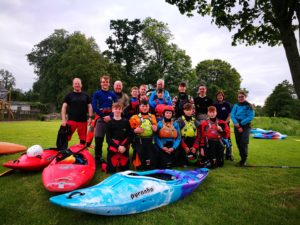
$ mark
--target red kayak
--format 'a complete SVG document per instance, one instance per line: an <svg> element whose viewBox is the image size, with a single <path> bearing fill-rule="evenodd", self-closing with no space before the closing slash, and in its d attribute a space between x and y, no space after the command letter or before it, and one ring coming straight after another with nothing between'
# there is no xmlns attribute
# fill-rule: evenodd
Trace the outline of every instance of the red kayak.
<svg viewBox="0 0 300 225"><path fill-rule="evenodd" d="M67 158L72 157L75 161L69 161L65 160L59 162L57 157L51 162L49 166L44 169L42 175L42 179L44 186L48 191L55 192L65 192L72 191L76 189L80 188L88 184L93 177L96 169L95 164L94 158L88 150L84 145L76 144L69 148L74 154ZM77 154L75 153L80 152Z"/></svg>
<svg viewBox="0 0 300 225"><path fill-rule="evenodd" d="M35 156L36 157L31 157L24 153L16 160L11 160L3 164L3 166L9 168L17 170L32 171L41 171L50 164L53 159L54 159L58 152L56 148L50 148L48 149L44 149L41 155Z"/></svg>

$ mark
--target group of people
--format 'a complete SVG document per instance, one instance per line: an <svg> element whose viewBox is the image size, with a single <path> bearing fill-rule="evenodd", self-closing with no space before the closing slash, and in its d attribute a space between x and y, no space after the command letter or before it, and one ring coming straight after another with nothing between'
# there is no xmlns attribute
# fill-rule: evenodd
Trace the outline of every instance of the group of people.
<svg viewBox="0 0 300 225"><path fill-rule="evenodd" d="M92 99L82 91L82 84L79 78L73 78L73 91L66 96L61 110L62 120L62 126L68 125L71 129L70 140L73 133L77 130L81 144L90 145L92 139L87 136L87 128L88 124L94 131L95 145L95 157L96 167L104 163L103 154L103 143L106 136L107 148L107 172L112 173L129 169L131 161L136 169L146 170L158 168L171 168L175 166L186 166L190 165L213 168L224 166L224 158L233 160L230 142L230 131L229 124L231 119L234 124L234 132L241 159L237 166L245 166L248 155L248 148L250 129L250 124L254 116L254 112L250 103L246 102L246 94L243 90L238 92L238 102L233 107L226 101L223 91L217 91L215 102L205 94L207 90L205 85L199 85L198 94L195 98L186 93L186 82L181 82L178 87L178 93L173 99L165 88L163 78L157 81L156 88L148 98L146 91L146 85L131 88L130 98L123 90L122 81L114 81L114 90L110 90L110 77L105 75L100 77L100 89L94 92ZM132 159L128 158L131 145L133 150Z"/></svg>

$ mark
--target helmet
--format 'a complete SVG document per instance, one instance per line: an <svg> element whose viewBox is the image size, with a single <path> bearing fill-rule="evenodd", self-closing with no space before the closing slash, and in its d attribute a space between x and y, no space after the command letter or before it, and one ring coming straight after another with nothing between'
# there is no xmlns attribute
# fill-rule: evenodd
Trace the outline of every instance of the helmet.
<svg viewBox="0 0 300 225"><path fill-rule="evenodd" d="M198 155L196 154L188 154L187 157L189 163L194 164L198 162Z"/></svg>
<svg viewBox="0 0 300 225"><path fill-rule="evenodd" d="M166 105L164 108L163 113L165 113L167 111L172 111L170 112L174 113L174 109L173 106L169 105Z"/></svg>
<svg viewBox="0 0 300 225"><path fill-rule="evenodd" d="M35 157L42 154L43 150L43 148L39 145L34 145L30 147L27 149L27 155L30 157Z"/></svg>

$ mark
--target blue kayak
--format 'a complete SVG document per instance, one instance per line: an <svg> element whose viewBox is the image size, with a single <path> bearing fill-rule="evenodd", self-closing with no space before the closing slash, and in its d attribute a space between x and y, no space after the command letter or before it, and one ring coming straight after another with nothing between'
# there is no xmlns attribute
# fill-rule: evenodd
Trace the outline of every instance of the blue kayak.
<svg viewBox="0 0 300 225"><path fill-rule="evenodd" d="M253 138L260 139L284 139L288 136L275 131L269 131L271 132L261 133L255 133L253 136Z"/></svg>
<svg viewBox="0 0 300 225"><path fill-rule="evenodd" d="M153 170L141 172L131 171L120 172L113 175L96 185L88 188L82 189L49 198L51 202L60 206L93 214L112 216L117 215L124 215L144 212L150 210L172 203L192 193L206 177L208 174L208 169L202 168L204 169L199 169L186 171L168 170Z"/></svg>
<svg viewBox="0 0 300 225"><path fill-rule="evenodd" d="M250 132L250 133L255 134L260 133L258 134L262 133L265 133L272 132L272 130L266 130L259 128L252 128Z"/></svg>

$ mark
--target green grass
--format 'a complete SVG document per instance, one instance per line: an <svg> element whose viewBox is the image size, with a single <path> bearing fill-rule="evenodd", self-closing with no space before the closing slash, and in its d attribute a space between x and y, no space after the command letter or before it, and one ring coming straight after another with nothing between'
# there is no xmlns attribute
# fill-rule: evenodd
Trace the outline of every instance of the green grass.
<svg viewBox="0 0 300 225"><path fill-rule="evenodd" d="M232 224L285 225L299 224L300 218L300 169L243 168L234 167L236 162L226 161L224 168L212 170L202 185L188 197L173 204L140 214L127 216L107 217L77 212L59 207L50 203L48 199L56 194L48 192L44 189L41 178L41 173L33 173L17 172L0 178L0 223L9 225L18 224L22 225L31 224L78 224L83 225L87 224L126 225L138 224L143 225L169 224L188 225L192 224L199 225L205 224L220 225ZM254 165L277 165L300 166L300 136L290 136L285 140L257 140L251 138L250 142L248 163ZM49 122L0 122L0 140L29 146L40 143L44 148L55 146L56 137L59 126L58 120ZM96 184L108 176L97 169L95 176L90 185ZM18 154L0 156L0 164L12 159L16 159ZM257 118L255 122L258 127L269 129L260 125L266 120ZM234 143L234 154L236 161L240 159ZM76 133L71 143L77 142L78 138ZM1 167L0 172L6 171L5 167ZM294 126L293 120L288 126Z"/></svg>
<svg viewBox="0 0 300 225"><path fill-rule="evenodd" d="M255 128L260 128L268 130L273 130L278 131L283 134L298 136L300 136L300 120L295 120L288 118L268 117L257 117L255 118L254 119L252 125Z"/></svg>

